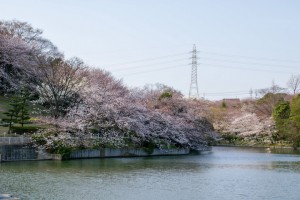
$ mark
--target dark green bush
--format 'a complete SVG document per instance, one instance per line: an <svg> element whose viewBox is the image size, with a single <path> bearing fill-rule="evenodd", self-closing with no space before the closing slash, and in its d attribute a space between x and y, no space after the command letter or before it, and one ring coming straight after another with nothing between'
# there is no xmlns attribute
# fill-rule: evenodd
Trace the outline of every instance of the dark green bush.
<svg viewBox="0 0 300 200"><path fill-rule="evenodd" d="M35 126L23 126L25 127L17 126L12 126L11 128L11 132L14 133L18 134L31 133L31 134L36 132L40 129L42 128Z"/></svg>
<svg viewBox="0 0 300 200"><path fill-rule="evenodd" d="M18 120L16 119L12 119L12 120L7 118L4 118L3 117L2 122L6 122L9 123L10 121L14 123L18 123Z"/></svg>
<svg viewBox="0 0 300 200"><path fill-rule="evenodd" d="M50 151L51 153L60 154L62 157L62 159L68 159L72 151L72 148L65 145L61 142L59 141L55 141L53 145L53 147Z"/></svg>
<svg viewBox="0 0 300 200"><path fill-rule="evenodd" d="M166 99L168 99L172 98L172 93L167 91L163 92L159 97L159 100Z"/></svg>
<svg viewBox="0 0 300 200"><path fill-rule="evenodd" d="M288 119L290 117L290 113L291 111L289 102L281 102L277 104L276 104L273 110L272 115L276 122L277 119Z"/></svg>
<svg viewBox="0 0 300 200"><path fill-rule="evenodd" d="M223 134L222 137L224 140L230 142L228 143L233 143L238 140L240 139L239 136L233 133L229 133L231 134Z"/></svg>
<svg viewBox="0 0 300 200"><path fill-rule="evenodd" d="M144 142L143 145L143 150L149 154L152 154L154 150L155 146L156 145L150 142Z"/></svg>
<svg viewBox="0 0 300 200"><path fill-rule="evenodd" d="M225 101L222 101L221 108L227 108L227 103L226 105Z"/></svg>

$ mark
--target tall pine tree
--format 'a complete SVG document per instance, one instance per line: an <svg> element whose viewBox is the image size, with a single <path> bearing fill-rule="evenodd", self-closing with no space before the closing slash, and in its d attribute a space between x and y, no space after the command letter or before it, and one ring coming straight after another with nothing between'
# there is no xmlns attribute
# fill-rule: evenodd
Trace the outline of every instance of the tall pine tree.
<svg viewBox="0 0 300 200"><path fill-rule="evenodd" d="M5 119L9 124L9 128L8 133L12 132L11 131L11 128L13 123L19 123L23 127L26 122L30 119L28 108L29 93L27 89L26 88L22 88L19 93L12 97L12 100L10 104L11 108L6 112L3 113L9 118Z"/></svg>
<svg viewBox="0 0 300 200"><path fill-rule="evenodd" d="M12 124L18 122L18 117L20 110L20 106L21 106L20 102L20 98L18 96L14 96L13 95L12 100L10 104L11 108L6 112L3 113L9 118L3 119L9 123L9 127L8 134L9 134L11 130Z"/></svg>

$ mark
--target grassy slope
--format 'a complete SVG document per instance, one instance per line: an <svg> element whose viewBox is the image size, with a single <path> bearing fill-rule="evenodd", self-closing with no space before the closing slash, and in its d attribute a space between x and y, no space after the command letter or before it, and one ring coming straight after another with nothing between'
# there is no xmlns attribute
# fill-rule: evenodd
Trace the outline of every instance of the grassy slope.
<svg viewBox="0 0 300 200"><path fill-rule="evenodd" d="M6 116L6 115L2 113L7 111L9 111L7 110L11 107L9 105L10 101L10 97L2 96L0 96L0 119L5 118Z"/></svg>
<svg viewBox="0 0 300 200"><path fill-rule="evenodd" d="M9 107L10 99L9 97L1 96L0 97L0 119L6 118L6 115L3 113L9 110L10 106ZM3 133L8 131L8 127L6 127L0 126L0 135L3 134Z"/></svg>

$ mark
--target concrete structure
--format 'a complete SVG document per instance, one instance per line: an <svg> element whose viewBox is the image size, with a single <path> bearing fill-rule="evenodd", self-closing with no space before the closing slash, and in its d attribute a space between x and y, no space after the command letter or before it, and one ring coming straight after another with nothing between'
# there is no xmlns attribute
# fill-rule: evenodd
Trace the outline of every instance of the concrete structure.
<svg viewBox="0 0 300 200"><path fill-rule="evenodd" d="M53 156L42 149L40 149L26 145L0 145L0 162L5 161L13 161L32 160L52 160L53 158Z"/></svg>
<svg viewBox="0 0 300 200"><path fill-rule="evenodd" d="M32 142L31 138L27 137L26 137L20 136L22 137L0 137L0 145L6 145L21 144L28 144Z"/></svg>
<svg viewBox="0 0 300 200"><path fill-rule="evenodd" d="M37 159L37 154L36 149L25 145L1 145L0 147L1 161L8 161L27 160L33 160Z"/></svg>
<svg viewBox="0 0 300 200"><path fill-rule="evenodd" d="M92 158L100 158L121 157L131 157L152 156L158 156L177 155L186 155L190 153L191 152L187 149L167 149L163 150L159 149L154 149L153 152L149 153L142 149L117 149L106 148L102 149L82 150L73 151L70 155L70 159Z"/></svg>
<svg viewBox="0 0 300 200"><path fill-rule="evenodd" d="M90 149L78 150L72 151L70 155L69 154L69 159L99 158L122 157L133 157L154 156L180 155L186 155L190 153L190 149L155 149L151 152L148 152L143 149L118 149L105 148L101 149ZM34 160L62 160L62 155L58 154L51 154L47 153L44 149L40 149L32 147L25 145L0 145L0 161L11 161Z"/></svg>

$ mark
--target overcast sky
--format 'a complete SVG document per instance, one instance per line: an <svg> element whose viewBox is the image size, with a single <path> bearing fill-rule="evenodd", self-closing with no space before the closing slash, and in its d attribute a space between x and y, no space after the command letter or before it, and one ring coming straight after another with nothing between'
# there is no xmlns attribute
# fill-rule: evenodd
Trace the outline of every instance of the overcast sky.
<svg viewBox="0 0 300 200"><path fill-rule="evenodd" d="M210 99L232 98L249 96L248 90L269 87L273 81L284 88L291 74L300 74L300 0L150 0L56 0L0 0L0 20L8 20L15 19L28 22L33 26L44 31L44 37L48 38L65 54L67 58L75 56L82 58L89 65L110 71L117 78L122 78L124 83L130 87L141 86L154 83L162 83L173 87L188 96L191 74L190 55L194 43L197 47L199 60L198 75L198 84L200 95Z"/></svg>

